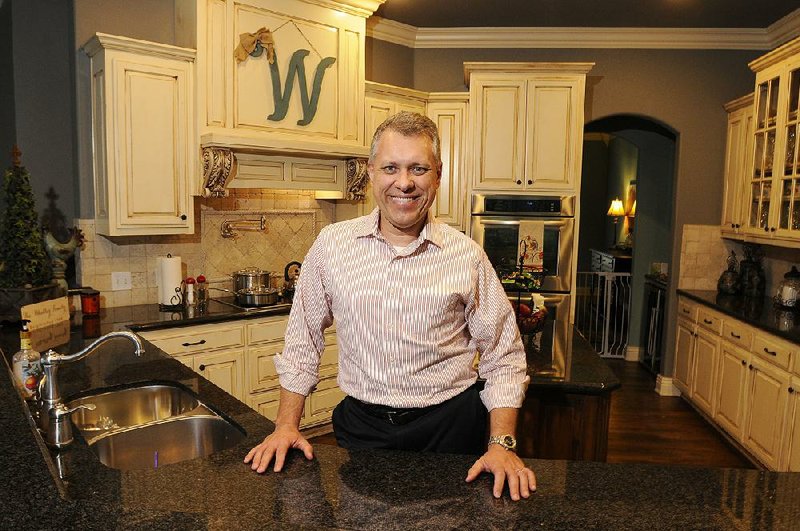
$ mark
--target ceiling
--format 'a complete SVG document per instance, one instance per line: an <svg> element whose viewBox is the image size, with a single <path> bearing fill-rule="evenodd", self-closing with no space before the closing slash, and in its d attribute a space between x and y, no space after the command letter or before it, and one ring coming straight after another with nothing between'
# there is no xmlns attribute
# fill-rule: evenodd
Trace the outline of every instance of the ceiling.
<svg viewBox="0 0 800 531"><path fill-rule="evenodd" d="M644 27L667 28L765 28L799 8L798 0L493 0L387 0L374 14L387 19L422 28L451 27Z"/></svg>

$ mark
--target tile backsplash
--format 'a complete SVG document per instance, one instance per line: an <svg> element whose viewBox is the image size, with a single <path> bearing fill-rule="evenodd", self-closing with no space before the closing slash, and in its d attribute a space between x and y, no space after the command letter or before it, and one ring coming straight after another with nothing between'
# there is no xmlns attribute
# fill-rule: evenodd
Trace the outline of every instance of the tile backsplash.
<svg viewBox="0 0 800 531"><path fill-rule="evenodd" d="M716 290L719 277L727 267L727 258L732 249L735 253L738 261L744 257L742 243L721 238L720 226L698 225L684 225L681 250L680 276L678 280L678 287L682 289ZM800 250L765 245L761 246L764 255L762 262L766 281L765 294L770 297L774 294L785 273L790 270L792 265L800 265Z"/></svg>
<svg viewBox="0 0 800 531"><path fill-rule="evenodd" d="M287 262L294 260L302 261L321 228L335 221L335 202L316 200L313 191L233 190L227 198L195 198L195 233L191 235L134 237L106 237L96 233L93 220L75 220L86 237L84 248L76 255L77 281L83 286L90 286L101 291L101 306L108 308L141 304L158 304L158 287L156 277L157 257L169 254L181 257L184 277L204 274L212 284L216 283L222 287L230 287L229 273L250 265L282 273ZM237 238L222 238L219 227L226 220L235 221L259 219L263 213L266 219L266 231L237 231ZM111 291L111 272L131 272L132 290Z"/></svg>

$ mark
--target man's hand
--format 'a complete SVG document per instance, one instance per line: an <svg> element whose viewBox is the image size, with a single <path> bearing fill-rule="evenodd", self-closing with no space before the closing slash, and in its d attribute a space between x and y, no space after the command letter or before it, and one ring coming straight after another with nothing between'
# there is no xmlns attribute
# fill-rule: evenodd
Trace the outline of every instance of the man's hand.
<svg viewBox="0 0 800 531"><path fill-rule="evenodd" d="M525 465L515 452L507 450L496 444L492 444L484 455L476 461L474 465L469 469L466 481L470 482L477 478L482 472L491 472L494 476L493 495L498 499L502 494L503 486L507 482L512 500L518 501L521 497L528 498L531 492L536 491L536 478L534 472Z"/></svg>
<svg viewBox="0 0 800 531"><path fill-rule="evenodd" d="M299 430L290 426L278 426L274 432L266 437L262 443L251 449L244 459L245 464L252 462L251 469L262 474L274 457L274 471L278 473L282 470L288 450L292 448L301 450L309 461L313 456L313 450L311 444L300 434Z"/></svg>

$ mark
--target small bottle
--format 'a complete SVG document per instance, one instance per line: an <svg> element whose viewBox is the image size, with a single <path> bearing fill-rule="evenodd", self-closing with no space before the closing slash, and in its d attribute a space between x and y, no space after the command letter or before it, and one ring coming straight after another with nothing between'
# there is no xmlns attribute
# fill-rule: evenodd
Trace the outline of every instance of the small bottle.
<svg viewBox="0 0 800 531"><path fill-rule="evenodd" d="M42 372L40 357L40 353L32 349L31 342L31 336L28 326L29 320L23 320L20 335L20 350L12 357L13 371L16 385L21 395L28 400L35 398Z"/></svg>
<svg viewBox="0 0 800 531"><path fill-rule="evenodd" d="M197 290L196 297L198 304L203 305L208 301L208 294L206 282L206 279L204 275L199 275L196 279L197 283Z"/></svg>
<svg viewBox="0 0 800 531"><path fill-rule="evenodd" d="M193 306L195 303L195 295L194 291L195 283L195 279L192 277L188 277L185 281L186 289L185 300L186 306Z"/></svg>

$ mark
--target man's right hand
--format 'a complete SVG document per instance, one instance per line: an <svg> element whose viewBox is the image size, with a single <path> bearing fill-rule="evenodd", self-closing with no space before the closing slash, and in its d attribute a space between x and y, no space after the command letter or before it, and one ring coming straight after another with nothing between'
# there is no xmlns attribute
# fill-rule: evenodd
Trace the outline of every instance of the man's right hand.
<svg viewBox="0 0 800 531"><path fill-rule="evenodd" d="M267 436L262 443L251 449L244 459L244 463L252 463L250 468L258 473L263 473L274 458L275 462L274 467L274 472L280 472L283 467L287 453L290 448L301 450L307 459L313 459L313 448L306 438L302 436L298 429L291 426L278 426L273 433Z"/></svg>

